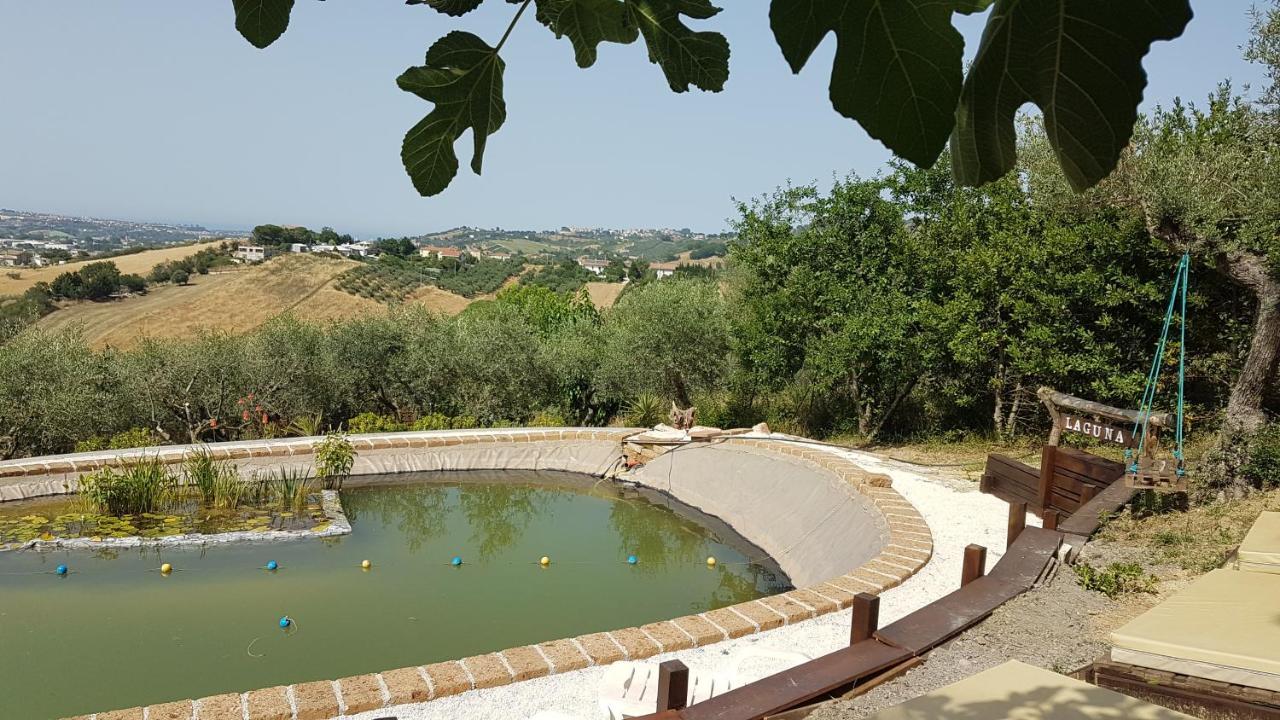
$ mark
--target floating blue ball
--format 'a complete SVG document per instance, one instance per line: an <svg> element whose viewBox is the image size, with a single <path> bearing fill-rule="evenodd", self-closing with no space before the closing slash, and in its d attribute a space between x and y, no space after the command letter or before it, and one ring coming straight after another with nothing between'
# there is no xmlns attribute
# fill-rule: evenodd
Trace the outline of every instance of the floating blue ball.
<svg viewBox="0 0 1280 720"><path fill-rule="evenodd" d="M630 565L635 565L639 562L637 556L633 555L629 555L625 561Z"/></svg>
<svg viewBox="0 0 1280 720"><path fill-rule="evenodd" d="M452 566L457 567L461 566L463 563L461 556L456 556L452 558L451 563Z"/></svg>
<svg viewBox="0 0 1280 720"><path fill-rule="evenodd" d="M282 616L279 621L279 627L283 629L288 628L292 624L292 620L287 616Z"/></svg>
<svg viewBox="0 0 1280 720"><path fill-rule="evenodd" d="M65 564L61 564L57 566L55 571L57 575L62 576L66 576L68 572L68 568Z"/></svg>
<svg viewBox="0 0 1280 720"><path fill-rule="evenodd" d="M274 571L278 569L278 563L274 560L270 560L266 565L266 569L270 571Z"/></svg>

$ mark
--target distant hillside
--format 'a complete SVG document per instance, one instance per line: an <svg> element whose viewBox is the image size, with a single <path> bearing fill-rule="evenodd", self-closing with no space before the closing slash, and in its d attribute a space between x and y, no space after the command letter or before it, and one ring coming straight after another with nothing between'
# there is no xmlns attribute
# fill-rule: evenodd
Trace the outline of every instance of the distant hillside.
<svg viewBox="0 0 1280 720"><path fill-rule="evenodd" d="M472 248L482 248L488 251L517 252L530 256L543 255L574 257L581 255L597 257L633 257L651 261L670 261L696 253L698 259L725 254L725 244L734 236L725 233L715 234L697 233L687 229L647 229L617 230L601 228L562 228L558 230L513 230L461 227L442 232L423 235L413 238L423 244Z"/></svg>
<svg viewBox="0 0 1280 720"><path fill-rule="evenodd" d="M115 263L122 273L146 276L154 266L166 261L181 259L196 254L199 250L216 245L216 241L202 243L170 247L105 258L96 258L39 268L6 268L0 275L0 296L21 294L38 282L52 282L59 274L78 270L88 263L107 260Z"/></svg>
<svg viewBox="0 0 1280 720"><path fill-rule="evenodd" d="M347 318L386 310L387 305L340 291L333 287L334 278L359 264L354 261L310 255L285 255L256 266L193 276L190 286L158 286L146 295L109 302L80 302L67 305L41 320L39 327L56 328L81 325L89 342L96 346L129 347L144 337L188 337L204 328L239 332L250 330L287 311L304 320L320 321ZM450 315L462 311L471 301L431 287L432 292L415 296L411 301Z"/></svg>

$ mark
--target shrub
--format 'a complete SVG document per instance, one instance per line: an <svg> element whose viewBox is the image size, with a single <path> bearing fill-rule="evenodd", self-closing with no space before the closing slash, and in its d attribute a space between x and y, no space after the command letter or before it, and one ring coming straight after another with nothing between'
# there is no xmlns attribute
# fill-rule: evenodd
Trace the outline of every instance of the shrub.
<svg viewBox="0 0 1280 720"><path fill-rule="evenodd" d="M411 429L417 431L424 431L443 430L451 428L451 421L447 416L437 413L432 413L421 417L411 425Z"/></svg>
<svg viewBox="0 0 1280 720"><path fill-rule="evenodd" d="M631 426L649 428L665 421L667 415L661 399L655 393L639 393L626 407L625 414L626 423Z"/></svg>
<svg viewBox="0 0 1280 720"><path fill-rule="evenodd" d="M396 432L406 430L405 425L391 416L377 414L370 412L366 412L352 418L347 422L348 431L354 434L389 432Z"/></svg>
<svg viewBox="0 0 1280 720"><path fill-rule="evenodd" d="M302 414L294 420L290 427L292 433L306 437L311 437L320 435L324 427L322 413Z"/></svg>
<svg viewBox="0 0 1280 720"><path fill-rule="evenodd" d="M326 489L341 489L342 483L350 474L356 454L352 445L345 435L337 434L329 434L315 449L316 476L323 482Z"/></svg>
<svg viewBox="0 0 1280 720"><path fill-rule="evenodd" d="M479 421L476 417L468 415L453 417L450 422L451 429L472 429L482 427Z"/></svg>
<svg viewBox="0 0 1280 720"><path fill-rule="evenodd" d="M1103 593L1110 598L1129 593L1154 593L1157 578L1144 572L1139 563L1112 563L1100 571L1084 561L1073 567L1080 585L1084 589Z"/></svg>
<svg viewBox="0 0 1280 720"><path fill-rule="evenodd" d="M531 427L565 427L569 424L564 416L560 413L554 410L545 410L536 414L527 424Z"/></svg>
<svg viewBox="0 0 1280 720"><path fill-rule="evenodd" d="M1258 488L1267 489L1280 486L1280 423L1273 423L1266 426L1254 435L1249 442L1246 458L1240 472L1250 485Z"/></svg>
<svg viewBox="0 0 1280 720"><path fill-rule="evenodd" d="M106 468L83 476L80 480L80 497L97 511L115 515L121 515L154 512L170 505L177 496L177 483L166 467L156 459L142 461L121 471Z"/></svg>

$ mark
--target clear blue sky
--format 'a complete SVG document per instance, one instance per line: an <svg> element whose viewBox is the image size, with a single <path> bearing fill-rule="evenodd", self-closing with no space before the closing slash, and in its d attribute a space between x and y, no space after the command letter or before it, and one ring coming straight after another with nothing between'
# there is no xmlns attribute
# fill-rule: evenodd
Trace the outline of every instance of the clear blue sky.
<svg viewBox="0 0 1280 720"><path fill-rule="evenodd" d="M539 228L573 225L724 228L735 198L752 198L786 182L829 181L835 175L877 173L889 154L855 124L834 114L825 95L834 42L832 35L799 76L791 75L768 30L766 0L722 0L725 12L700 26L724 31L732 46L731 77L724 93L671 93L641 45L604 45L596 67L579 70L568 45L526 16L505 47L508 121L489 143L482 178L469 173L470 134L458 146L465 169L441 197L418 198L398 161L401 137L431 106L397 89L393 80L406 67L420 63L429 43L458 26L494 43L515 8L495 0L460 21L396 0L298 1L289 32L266 51L255 50L234 32L231 0L0 0L0 207L236 228L267 222L335 227L362 236L416 233L462 225ZM1248 27L1245 0L1192 0L1197 15L1183 39L1157 44L1148 61L1147 105L1204 97L1221 78L1232 77L1237 85L1260 82L1262 73L1239 58ZM977 21L965 21L970 55L981 29Z"/></svg>

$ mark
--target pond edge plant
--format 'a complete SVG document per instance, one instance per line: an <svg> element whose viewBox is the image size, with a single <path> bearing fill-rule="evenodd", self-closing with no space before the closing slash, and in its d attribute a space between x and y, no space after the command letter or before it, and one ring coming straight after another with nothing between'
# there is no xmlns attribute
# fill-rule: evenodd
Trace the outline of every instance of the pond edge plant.
<svg viewBox="0 0 1280 720"><path fill-rule="evenodd" d="M345 479L350 476L357 454L353 446L345 434L337 433L329 433L314 449L316 476L322 481L324 489L340 490Z"/></svg>

